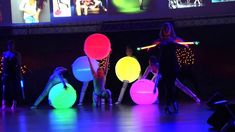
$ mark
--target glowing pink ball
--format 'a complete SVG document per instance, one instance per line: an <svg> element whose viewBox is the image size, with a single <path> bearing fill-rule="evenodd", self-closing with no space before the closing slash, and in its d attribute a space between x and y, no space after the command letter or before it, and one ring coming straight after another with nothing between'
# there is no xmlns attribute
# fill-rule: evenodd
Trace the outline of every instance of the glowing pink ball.
<svg viewBox="0 0 235 132"><path fill-rule="evenodd" d="M155 85L153 81L145 79L140 79L142 80L139 80L132 84L130 91L130 95L133 101L137 104L150 104L154 103L157 99L158 95L158 91L156 91L155 95L153 92L154 88L154 84Z"/></svg>
<svg viewBox="0 0 235 132"><path fill-rule="evenodd" d="M111 45L110 41L108 37L102 34L97 33L93 34L87 37L86 41L85 39L84 50L87 56L89 56L91 58L98 60L100 60L106 57L107 57L111 50Z"/></svg>

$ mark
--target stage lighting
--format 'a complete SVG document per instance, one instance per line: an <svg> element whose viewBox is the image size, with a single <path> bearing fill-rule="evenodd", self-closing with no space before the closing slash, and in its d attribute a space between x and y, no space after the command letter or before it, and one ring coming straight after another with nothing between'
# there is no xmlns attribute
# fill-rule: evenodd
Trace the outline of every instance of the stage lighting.
<svg viewBox="0 0 235 132"><path fill-rule="evenodd" d="M83 57L79 57L73 62L72 66L72 70L73 74L77 80L84 82L87 82L93 80L93 77L90 67L88 60L88 57L86 56L81 56ZM98 68L99 63L94 59L91 59L91 62L94 69L96 71Z"/></svg>
<svg viewBox="0 0 235 132"><path fill-rule="evenodd" d="M89 56L91 58L98 60L100 60L106 57L107 57L111 50L111 45L110 41L108 37L102 34L97 33L93 34L87 37L86 41L85 39L84 50L87 56Z"/></svg>
<svg viewBox="0 0 235 132"><path fill-rule="evenodd" d="M120 81L122 81L126 80L130 83L134 81L139 77L141 70L140 64L139 63L135 58L131 57L124 57L120 59L116 64L115 69L116 75Z"/></svg>
<svg viewBox="0 0 235 132"><path fill-rule="evenodd" d="M140 79L142 80L139 80L132 84L130 91L130 95L133 101L137 104L152 104L157 100L158 96L158 91L156 91L155 95L153 92L154 88L154 84L155 85L153 81L145 79Z"/></svg>
<svg viewBox="0 0 235 132"><path fill-rule="evenodd" d="M50 105L54 107L55 108L59 109L63 109L72 107L72 106L75 102L77 97L76 92L72 86L70 84L66 83L67 88L64 88L64 85L61 83L58 84L52 87L49 93L48 100L49 98Z"/></svg>

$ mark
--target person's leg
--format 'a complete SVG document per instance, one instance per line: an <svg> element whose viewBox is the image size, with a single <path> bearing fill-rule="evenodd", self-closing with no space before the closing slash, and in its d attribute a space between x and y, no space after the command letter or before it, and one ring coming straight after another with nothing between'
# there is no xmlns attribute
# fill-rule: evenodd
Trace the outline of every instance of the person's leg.
<svg viewBox="0 0 235 132"><path fill-rule="evenodd" d="M100 106L101 104L101 97L100 96L102 95L99 95L94 92L93 93L93 105L96 106Z"/></svg>
<svg viewBox="0 0 235 132"><path fill-rule="evenodd" d="M121 103L125 92L129 82L125 80L123 82L123 86L122 87L119 95L118 100L115 104L120 104Z"/></svg>
<svg viewBox="0 0 235 132"><path fill-rule="evenodd" d="M144 7L143 0L139 0L140 10L144 10Z"/></svg>
<svg viewBox="0 0 235 132"><path fill-rule="evenodd" d="M179 89L189 96L195 100L195 102L200 103L200 99L196 96L197 95L193 93L188 87L183 84L177 79L176 78L175 84Z"/></svg>
<svg viewBox="0 0 235 132"><path fill-rule="evenodd" d="M7 92L10 93L9 97L10 95L9 99L10 98L11 100L12 96L10 92L11 92L11 80L10 82L11 78L8 77L10 76L4 76L3 74L2 81L2 109L3 111L6 107L6 98Z"/></svg>
<svg viewBox="0 0 235 132"><path fill-rule="evenodd" d="M11 108L13 111L16 107L17 101L17 94L20 93L20 80L16 78L12 78L11 88L12 100L12 104Z"/></svg>
<svg viewBox="0 0 235 132"><path fill-rule="evenodd" d="M102 93L102 97L106 98L110 106L111 104L112 106L112 95L110 90L108 89L107 89Z"/></svg>
<svg viewBox="0 0 235 132"><path fill-rule="evenodd" d="M177 95L177 91L175 85L174 86L175 80L175 75L171 74L173 75L169 75L164 78L164 83L166 91L166 106L165 111L167 114L171 114L173 111L170 110L170 106L173 106L174 110L174 112L177 112L178 110L178 106L176 101Z"/></svg>
<svg viewBox="0 0 235 132"><path fill-rule="evenodd" d="M76 0L76 4L75 2L76 6L76 12L77 16L81 16L81 12L82 8L81 5L80 0Z"/></svg>
<svg viewBox="0 0 235 132"><path fill-rule="evenodd" d="M2 109L3 111L6 107L6 100L5 95L6 97L6 88L7 86L6 82L6 78L3 77L2 82Z"/></svg>
<svg viewBox="0 0 235 132"><path fill-rule="evenodd" d="M52 86L54 86L54 84L57 84L50 81L49 80L45 87L43 91L40 95L36 100L32 107L30 108L36 108L39 104L45 97L46 96L47 96Z"/></svg>
<svg viewBox="0 0 235 132"><path fill-rule="evenodd" d="M79 104L77 105L82 105L83 103L84 98L85 94L86 91L88 86L89 82L83 82L82 88L80 93Z"/></svg>

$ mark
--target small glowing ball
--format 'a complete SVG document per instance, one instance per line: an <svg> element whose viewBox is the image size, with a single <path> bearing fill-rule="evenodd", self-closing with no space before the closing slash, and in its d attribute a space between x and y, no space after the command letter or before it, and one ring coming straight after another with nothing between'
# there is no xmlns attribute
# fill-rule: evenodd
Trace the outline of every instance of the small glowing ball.
<svg viewBox="0 0 235 132"><path fill-rule="evenodd" d="M107 57L111 50L111 45L110 41L108 37L102 34L97 33L93 34L87 37L86 41L85 39L84 50L87 56L89 56L91 58L98 60L100 60L106 57Z"/></svg>
<svg viewBox="0 0 235 132"><path fill-rule="evenodd" d="M72 86L70 84L66 83L67 87L68 88L64 88L63 84L61 83L58 84L52 87L49 93L48 100L49 98L50 106L51 104L54 108L61 109L68 108L72 107L72 106L75 102L77 97L76 92Z"/></svg>
<svg viewBox="0 0 235 132"><path fill-rule="evenodd" d="M124 81L125 80L129 81L129 83L133 82L134 81L139 77L141 70L141 68L139 63L136 58L130 57L124 57L122 58L116 63L115 70L116 75L120 81Z"/></svg>
<svg viewBox="0 0 235 132"><path fill-rule="evenodd" d="M79 57L73 62L72 66L72 70L73 74L77 80L84 82L87 82L93 80L93 77L90 67L88 60L88 57L86 56L81 56L83 57ZM94 69L96 71L98 68L99 63L94 59L91 59L91 62Z"/></svg>
<svg viewBox="0 0 235 132"><path fill-rule="evenodd" d="M130 91L130 95L133 101L137 104L150 104L154 103L157 99L158 95L158 91L156 91L155 95L153 92L154 88L154 84L155 85L153 81L145 79L140 79L142 80L139 80L132 84Z"/></svg>

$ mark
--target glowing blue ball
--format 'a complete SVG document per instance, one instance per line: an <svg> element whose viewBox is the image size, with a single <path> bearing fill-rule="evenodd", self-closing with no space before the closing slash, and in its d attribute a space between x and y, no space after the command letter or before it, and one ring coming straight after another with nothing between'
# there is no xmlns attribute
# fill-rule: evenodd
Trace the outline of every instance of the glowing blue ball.
<svg viewBox="0 0 235 132"><path fill-rule="evenodd" d="M64 88L64 85L61 83L58 84L52 87L50 91L49 92L48 100L49 100L51 106L53 106L55 108L59 109L63 109L72 107L75 102L77 98L77 95L75 90L70 84L66 83L67 88Z"/></svg>
<svg viewBox="0 0 235 132"><path fill-rule="evenodd" d="M89 65L88 58L87 56L83 56L78 58L73 62L72 66L72 70L73 74L77 80L84 82L87 82L93 80L93 76ZM99 63L94 59L91 59L91 62L95 71L97 71Z"/></svg>

